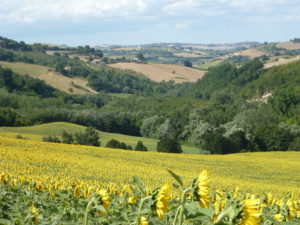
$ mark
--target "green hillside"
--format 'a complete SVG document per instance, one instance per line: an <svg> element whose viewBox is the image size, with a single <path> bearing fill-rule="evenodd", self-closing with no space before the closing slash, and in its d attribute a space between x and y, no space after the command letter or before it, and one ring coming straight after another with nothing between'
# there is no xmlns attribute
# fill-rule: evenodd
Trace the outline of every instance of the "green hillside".
<svg viewBox="0 0 300 225"><path fill-rule="evenodd" d="M31 46L3 39L0 50L0 60L5 61L4 65L21 72L19 66L37 67L35 74L39 73L41 66L45 66L53 71L45 75L45 79L56 81L61 84L61 80L54 77L50 77L51 73L60 74L60 78L68 79L73 78L84 80L88 86L93 88L99 93L90 92L86 95L77 94L69 87L65 86L71 95L53 90L39 80L17 74L8 69L0 67L0 126L26 127L34 125L60 121L87 126L92 126L101 131L155 139L165 137L175 142L187 143L215 154L224 154L257 151L295 151L300 150L300 82L299 78L300 68L300 61L270 68L264 68L264 59L257 58L250 61L238 56L224 61L221 65L210 68L204 77L195 83L174 84L172 81L157 83L130 71L124 71L108 67L109 62L102 60L100 64L94 64L90 61L83 61L70 54L84 54L93 57L104 57L100 55L95 55L96 50L87 46L66 49L62 52L55 52L51 55L46 54L49 47L35 45ZM127 137L118 136L119 141L125 140L129 143L136 142ZM151 149L155 149L156 142L149 143ZM101 141L105 144L106 138L104 133ZM49 136L50 129L46 129ZM29 73L31 68L26 68ZM234 63L233 58L238 64Z"/></svg>
<svg viewBox="0 0 300 225"><path fill-rule="evenodd" d="M16 137L18 134L25 138L35 140L42 140L43 136L49 135L53 135L60 136L64 130L70 133L80 132L85 131L86 127L70 123L64 122L52 122L54 123L49 123L27 127L0 127L0 136L11 137ZM149 151L156 151L156 147L158 140L149 138L132 136L114 133L105 132L99 131L100 135L101 146L105 146L108 141L112 139L115 139L121 142L123 142L134 147L138 141L142 141ZM184 153L193 154L197 154L202 152L199 148L183 145L182 148Z"/></svg>

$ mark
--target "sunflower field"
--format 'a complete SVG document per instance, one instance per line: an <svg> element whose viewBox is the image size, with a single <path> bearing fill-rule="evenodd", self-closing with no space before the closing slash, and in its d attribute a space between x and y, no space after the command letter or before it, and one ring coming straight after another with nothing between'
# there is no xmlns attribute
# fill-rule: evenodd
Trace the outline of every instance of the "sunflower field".
<svg viewBox="0 0 300 225"><path fill-rule="evenodd" d="M257 224L272 225L300 225L300 192L299 188L300 176L299 162L300 154L295 152L246 153L227 156L197 155L183 155L156 153L146 153L86 146L49 143L0 137L0 224L104 224L161 225L165 224L176 225L188 224L219 225L253 225Z"/></svg>

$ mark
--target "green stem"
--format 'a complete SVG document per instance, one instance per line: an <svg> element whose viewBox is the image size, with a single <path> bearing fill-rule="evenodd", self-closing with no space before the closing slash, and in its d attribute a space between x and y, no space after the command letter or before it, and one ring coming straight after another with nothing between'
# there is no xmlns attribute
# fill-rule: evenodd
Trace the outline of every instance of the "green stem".
<svg viewBox="0 0 300 225"><path fill-rule="evenodd" d="M176 225L177 217L178 219L179 211L181 210L182 206L183 205L179 206L177 210L176 209L175 217L173 223L173 225Z"/></svg>
<svg viewBox="0 0 300 225"><path fill-rule="evenodd" d="M139 206L136 222L136 225L139 225L139 220L141 216L141 213L144 202L152 198L152 196L146 196L148 197L144 197L143 200L142 198Z"/></svg>
<svg viewBox="0 0 300 225"><path fill-rule="evenodd" d="M88 225L88 216L90 209L91 205L93 204L95 199L93 197L90 202L88 204L86 208L84 220L84 225Z"/></svg>
<svg viewBox="0 0 300 225"><path fill-rule="evenodd" d="M215 223L216 225L220 223L221 224L222 224L222 220L226 217L229 217L230 215L230 211L234 209L231 207L229 207L229 208L220 213L217 218Z"/></svg>
<svg viewBox="0 0 300 225"><path fill-rule="evenodd" d="M188 188L187 189L183 191L181 198L181 207L179 217L179 225L182 225L183 221L184 213L184 205L186 201L186 194L193 189L190 187Z"/></svg>

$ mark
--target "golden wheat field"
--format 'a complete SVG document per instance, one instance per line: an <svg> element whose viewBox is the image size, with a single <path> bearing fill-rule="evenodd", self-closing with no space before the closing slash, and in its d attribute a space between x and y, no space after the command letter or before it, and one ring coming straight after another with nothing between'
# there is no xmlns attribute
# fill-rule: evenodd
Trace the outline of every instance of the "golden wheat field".
<svg viewBox="0 0 300 225"><path fill-rule="evenodd" d="M157 82L167 81L174 80L176 84L177 83L188 82L195 82L199 79L200 79L205 75L206 71L201 70L189 67L187 67L179 65L159 64L151 63L146 64L136 63L118 63L114 64L111 64L108 66L125 70L131 70L142 74L146 76L150 79Z"/></svg>
<svg viewBox="0 0 300 225"><path fill-rule="evenodd" d="M292 192L295 193L300 193L300 154L296 152L247 153L230 155L184 155L168 154L152 152L139 152L96 147L38 142L40 141L22 140L12 138L0 137L0 171L13 177L18 177L22 176L27 180L38 180L43 183L46 183L54 180L61 181L67 185L73 183L73 181L83 182L89 185L106 185L112 183L121 185L131 180L133 176L138 176L147 187L151 188L162 185L166 182L172 182L172 178L168 174L167 169L171 170L180 175L186 183L190 182L191 178L196 177L202 169L207 169L211 178L212 187L217 189L233 189L238 187L242 190L253 193L270 192L282 196Z"/></svg>

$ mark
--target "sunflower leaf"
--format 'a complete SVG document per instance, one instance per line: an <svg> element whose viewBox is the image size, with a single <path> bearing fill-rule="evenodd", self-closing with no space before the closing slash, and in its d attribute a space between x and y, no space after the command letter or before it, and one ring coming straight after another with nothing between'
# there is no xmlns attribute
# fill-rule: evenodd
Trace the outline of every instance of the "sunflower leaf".
<svg viewBox="0 0 300 225"><path fill-rule="evenodd" d="M171 170L167 170L170 175L179 183L181 187L183 186L183 182L181 177L176 174L172 171Z"/></svg>

